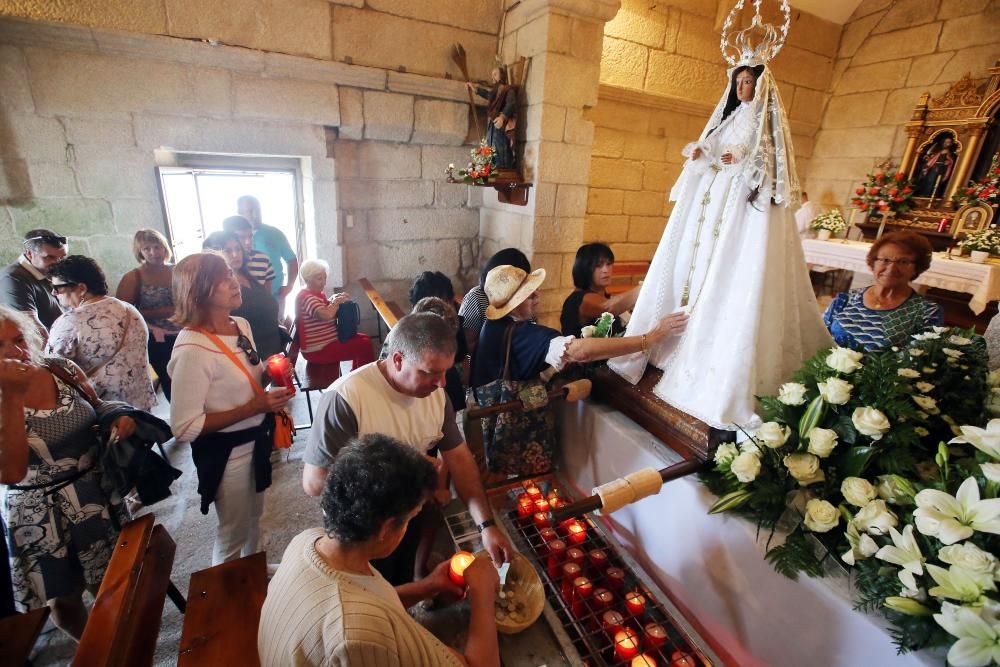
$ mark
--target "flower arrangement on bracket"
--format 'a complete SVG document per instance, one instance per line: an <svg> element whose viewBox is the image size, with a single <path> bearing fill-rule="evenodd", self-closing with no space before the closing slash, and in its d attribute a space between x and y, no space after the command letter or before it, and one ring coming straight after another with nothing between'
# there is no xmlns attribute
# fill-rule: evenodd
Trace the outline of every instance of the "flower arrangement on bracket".
<svg viewBox="0 0 1000 667"><path fill-rule="evenodd" d="M991 227L977 232L971 232L958 242L957 246L968 251L980 251L987 252L991 254L1000 254L1000 232Z"/></svg>
<svg viewBox="0 0 1000 667"><path fill-rule="evenodd" d="M814 230L820 230L825 229L829 231L834 235L841 234L847 230L847 224L839 210L834 209L816 217L810 224L810 228Z"/></svg>
<svg viewBox="0 0 1000 667"><path fill-rule="evenodd" d="M986 176L977 182L970 181L966 188L957 193L954 198L960 203L980 203L990 206L1000 206L1000 154L993 157L989 170Z"/></svg>
<svg viewBox="0 0 1000 667"><path fill-rule="evenodd" d="M892 175L887 175L886 170L878 170L873 173L869 173L862 187L856 189L852 204L860 211L873 214L882 214L891 211L897 214L908 211L911 207L911 199L914 191L907 182L906 175L901 172L896 172Z"/></svg>
<svg viewBox="0 0 1000 667"><path fill-rule="evenodd" d="M892 638L902 652L950 645L949 662L954 665L987 665L969 656L1000 658L1000 600L996 586L1000 573L996 556L1000 551L1000 419L983 431L966 425L983 424L988 394L985 342L971 331L937 327L889 350L865 353L839 347L817 353L773 396L759 397L763 425L740 445L725 443L716 450L714 469L701 478L719 498L709 512L734 512L756 522L759 527L786 535L783 543L769 547L766 558L775 569L786 576L824 576L828 564L838 560L853 568L858 609L881 613L890 621Z"/></svg>
<svg viewBox="0 0 1000 667"><path fill-rule="evenodd" d="M445 171L448 182L463 182L478 185L486 185L496 177L495 168L495 151L483 138L479 146L470 151L471 159L466 168L457 170L454 164L449 164Z"/></svg>

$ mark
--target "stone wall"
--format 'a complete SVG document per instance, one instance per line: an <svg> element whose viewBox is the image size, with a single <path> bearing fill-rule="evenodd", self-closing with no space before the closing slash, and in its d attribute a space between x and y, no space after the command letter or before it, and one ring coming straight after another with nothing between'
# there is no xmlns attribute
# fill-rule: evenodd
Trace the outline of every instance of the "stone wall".
<svg viewBox="0 0 1000 667"><path fill-rule="evenodd" d="M721 20L732 4L709 0L691 0L650 3L643 0L623 0L620 12L605 26L601 67L601 92L597 106L586 115L596 124L584 240L609 242L619 261L650 260L672 209L667 196L680 171L682 146L696 139L725 88L727 67L719 51ZM832 77L842 27L800 11L793 12L788 42L771 65L787 112L790 118L800 178L810 171L814 136L817 131Z"/></svg>
<svg viewBox="0 0 1000 667"><path fill-rule="evenodd" d="M832 95L823 116L806 185L815 198L831 205L847 205L851 193L873 166L889 158L897 164L907 143L903 125L908 121L922 93L941 94L967 73L978 79L984 77L985 69L1000 59L1000 1L987 0L880 0L862 3L844 28L831 85Z"/></svg>

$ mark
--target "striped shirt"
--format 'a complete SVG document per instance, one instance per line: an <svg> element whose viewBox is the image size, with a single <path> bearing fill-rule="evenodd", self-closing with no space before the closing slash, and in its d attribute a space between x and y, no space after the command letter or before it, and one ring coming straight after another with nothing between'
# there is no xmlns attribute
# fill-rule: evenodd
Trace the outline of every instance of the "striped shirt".
<svg viewBox="0 0 1000 667"><path fill-rule="evenodd" d="M246 253L247 263L247 270L251 277L263 286L269 281L275 280L275 271L267 255L259 250L252 249Z"/></svg>
<svg viewBox="0 0 1000 667"><path fill-rule="evenodd" d="M483 289L480 285L475 285L464 297L458 313L464 320L462 325L464 329L473 331L478 335L486 319L486 309L489 304L488 299Z"/></svg>
<svg viewBox="0 0 1000 667"><path fill-rule="evenodd" d="M301 352L309 353L322 350L329 344L338 340L335 320L322 320L316 314L317 310L329 306L330 302L323 293L303 288L296 297L296 320Z"/></svg>

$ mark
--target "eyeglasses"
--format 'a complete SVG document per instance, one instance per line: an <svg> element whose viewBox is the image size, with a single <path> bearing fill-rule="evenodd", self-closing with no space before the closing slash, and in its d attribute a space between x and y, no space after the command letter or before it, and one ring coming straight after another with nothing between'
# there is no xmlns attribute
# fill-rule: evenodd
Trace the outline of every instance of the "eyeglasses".
<svg viewBox="0 0 1000 667"><path fill-rule="evenodd" d="M902 268L906 268L914 266L917 263L913 260L907 259L895 259L879 257L875 257L874 263L882 264L884 266L895 264Z"/></svg>
<svg viewBox="0 0 1000 667"><path fill-rule="evenodd" d="M258 365L260 362L260 357L257 351L253 347L251 342L244 334L239 334L236 342L239 349L245 353L251 365Z"/></svg>
<svg viewBox="0 0 1000 667"><path fill-rule="evenodd" d="M36 242L40 242L43 244L58 247L67 244L67 237L56 235L40 235L24 239L22 243L26 246Z"/></svg>
<svg viewBox="0 0 1000 667"><path fill-rule="evenodd" d="M65 282L67 283L53 284L51 287L51 292L54 294L58 294L62 293L62 289L75 287L80 284L77 282Z"/></svg>

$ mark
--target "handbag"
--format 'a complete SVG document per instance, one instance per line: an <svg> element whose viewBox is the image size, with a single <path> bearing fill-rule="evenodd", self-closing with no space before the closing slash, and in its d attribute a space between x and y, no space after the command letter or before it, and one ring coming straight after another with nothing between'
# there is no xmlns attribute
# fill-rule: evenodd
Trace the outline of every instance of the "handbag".
<svg viewBox="0 0 1000 667"><path fill-rule="evenodd" d="M336 317L337 334L338 340L342 343L346 342L357 335L360 321L360 309L357 303L353 301L347 301L339 306L337 310Z"/></svg>
<svg viewBox="0 0 1000 667"><path fill-rule="evenodd" d="M101 447L100 462L104 477L123 498L134 488L145 506L150 506L172 495L170 486L183 472L175 468L169 463L161 443L142 440L134 436L119 441L113 445ZM82 385L66 370L51 362L46 362L46 368L84 398L96 410L102 405L100 400L89 386ZM142 420L148 421L165 433L170 433L170 429L166 422L147 414ZM160 454L153 450L154 443Z"/></svg>
<svg viewBox="0 0 1000 667"><path fill-rule="evenodd" d="M526 476L538 475L551 471L554 463L557 442L554 416L547 404L540 407L504 412L480 418L487 467L491 472L509 475ZM515 324L508 326L506 334L504 367L500 377L496 380L473 390L476 401L481 407L489 406L521 399L526 406L539 404L532 397L545 392L544 383L538 378L518 382L510 379L510 353Z"/></svg>
<svg viewBox="0 0 1000 667"><path fill-rule="evenodd" d="M272 435L272 442L275 448L282 449L290 448L296 432L291 418L285 409L273 413L275 417L275 423ZM245 376L253 389L255 394L259 396L266 393L258 381L254 379L243 363L237 357L221 340L218 336L202 328L193 329L206 337L236 365Z"/></svg>

